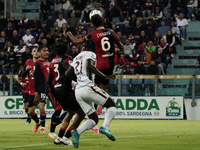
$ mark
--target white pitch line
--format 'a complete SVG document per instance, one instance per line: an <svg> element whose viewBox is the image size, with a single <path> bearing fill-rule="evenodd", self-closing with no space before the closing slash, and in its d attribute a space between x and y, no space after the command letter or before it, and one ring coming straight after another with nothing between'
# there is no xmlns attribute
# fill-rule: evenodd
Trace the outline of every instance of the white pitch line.
<svg viewBox="0 0 200 150"><path fill-rule="evenodd" d="M128 138L143 137L156 136L171 135L181 135L188 134L186 135L191 134L200 134L200 132L190 132L188 133L174 133L164 134L160 134L144 135L140 135L130 136L126 136L116 137L116 139L124 138ZM25 145L19 146L5 147L1 147L0 149L12 149L16 148L31 147L35 146L46 145L53 144L53 142L49 143L45 143L37 144ZM103 138L99 139L84 139L79 141L91 141L102 140L106 140L109 138Z"/></svg>

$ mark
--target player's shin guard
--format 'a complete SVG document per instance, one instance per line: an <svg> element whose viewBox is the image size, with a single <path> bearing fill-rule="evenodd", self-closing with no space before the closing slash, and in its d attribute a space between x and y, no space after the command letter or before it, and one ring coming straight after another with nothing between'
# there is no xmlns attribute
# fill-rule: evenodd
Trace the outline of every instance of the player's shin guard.
<svg viewBox="0 0 200 150"><path fill-rule="evenodd" d="M108 128L110 124L110 123L115 116L117 111L117 108L115 107L109 107L106 112L105 115L104 124L103 122L103 127L107 128L108 130Z"/></svg>
<svg viewBox="0 0 200 150"><path fill-rule="evenodd" d="M74 129L71 127L69 127L65 135L66 138L70 138L71 136L71 131Z"/></svg>
<svg viewBox="0 0 200 150"><path fill-rule="evenodd" d="M59 131L58 137L62 138L66 130L67 129L65 129L61 127Z"/></svg>
<svg viewBox="0 0 200 150"><path fill-rule="evenodd" d="M41 127L45 128L43 127L45 127L46 115L46 111L41 111L40 114L41 123Z"/></svg>
<svg viewBox="0 0 200 150"><path fill-rule="evenodd" d="M95 121L91 119L87 119L77 130L77 131L79 135L83 132L90 129L96 125Z"/></svg>
<svg viewBox="0 0 200 150"><path fill-rule="evenodd" d="M33 120L34 120L37 125L39 124L39 120L36 113L35 112L33 116L31 116Z"/></svg>
<svg viewBox="0 0 200 150"><path fill-rule="evenodd" d="M58 124L59 120L59 116L60 116L62 110L55 110L55 111L52 116L51 118L51 122L50 131L51 133L55 132L55 129Z"/></svg>

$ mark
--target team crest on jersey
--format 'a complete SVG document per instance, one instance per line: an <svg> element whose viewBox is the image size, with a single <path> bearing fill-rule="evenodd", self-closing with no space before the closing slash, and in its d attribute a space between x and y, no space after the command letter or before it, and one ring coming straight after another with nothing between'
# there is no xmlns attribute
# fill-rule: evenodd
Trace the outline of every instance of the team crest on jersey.
<svg viewBox="0 0 200 150"><path fill-rule="evenodd" d="M35 66L33 66L33 73L35 70Z"/></svg>
<svg viewBox="0 0 200 150"><path fill-rule="evenodd" d="M95 59L94 55L92 54L91 58Z"/></svg>
<svg viewBox="0 0 200 150"><path fill-rule="evenodd" d="M71 65L72 61L70 59L68 63L70 64L68 65Z"/></svg>

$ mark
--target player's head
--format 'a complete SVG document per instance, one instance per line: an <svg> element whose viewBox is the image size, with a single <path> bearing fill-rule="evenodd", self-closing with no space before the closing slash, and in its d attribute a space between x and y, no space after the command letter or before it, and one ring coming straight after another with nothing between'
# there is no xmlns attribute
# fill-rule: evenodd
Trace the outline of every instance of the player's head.
<svg viewBox="0 0 200 150"><path fill-rule="evenodd" d="M39 46L38 50L38 54L40 57L40 58L45 60L48 59L49 55L49 52L47 47L45 46Z"/></svg>
<svg viewBox="0 0 200 150"><path fill-rule="evenodd" d="M91 19L92 24L96 27L94 28L97 28L101 26L102 26L103 21L101 16L98 14L96 14L92 16Z"/></svg>
<svg viewBox="0 0 200 150"><path fill-rule="evenodd" d="M58 39L55 44L55 51L57 55L67 54L65 53L67 52L69 43L68 42L65 38L62 37Z"/></svg>
<svg viewBox="0 0 200 150"><path fill-rule="evenodd" d="M36 47L35 46L32 50L31 55L32 53L33 58L38 59L38 52L37 54L38 48Z"/></svg>
<svg viewBox="0 0 200 150"><path fill-rule="evenodd" d="M97 51L96 50L96 44L94 40L90 39L91 40L87 40L85 43L85 49L87 49L93 52Z"/></svg>

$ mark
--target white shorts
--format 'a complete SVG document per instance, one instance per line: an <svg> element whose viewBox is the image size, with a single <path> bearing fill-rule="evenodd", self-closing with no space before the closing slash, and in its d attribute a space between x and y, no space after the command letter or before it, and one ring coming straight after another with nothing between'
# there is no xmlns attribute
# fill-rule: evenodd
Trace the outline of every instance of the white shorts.
<svg viewBox="0 0 200 150"><path fill-rule="evenodd" d="M106 102L110 96L108 96L110 95L98 87L96 86L92 87L86 86L75 90L75 93L76 99L83 111L84 111L85 115L90 115L96 111L94 107L94 103L99 104L97 105L103 106Z"/></svg>

